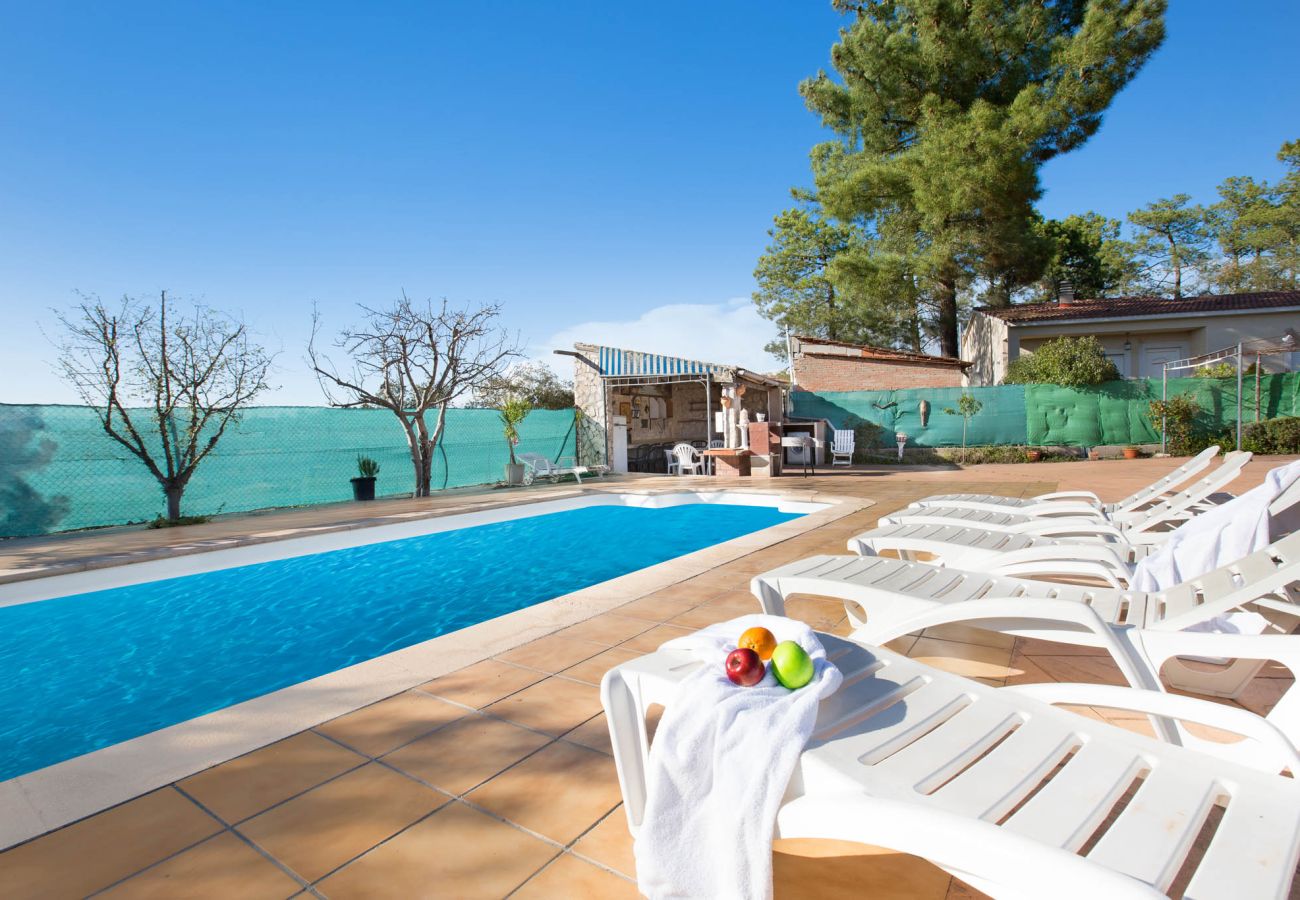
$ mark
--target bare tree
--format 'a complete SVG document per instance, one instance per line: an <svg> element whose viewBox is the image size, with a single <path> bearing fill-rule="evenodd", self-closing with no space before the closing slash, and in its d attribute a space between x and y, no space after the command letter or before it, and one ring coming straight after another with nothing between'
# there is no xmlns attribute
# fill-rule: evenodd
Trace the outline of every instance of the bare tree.
<svg viewBox="0 0 1300 900"><path fill-rule="evenodd" d="M378 309L360 306L365 318L361 326L343 331L333 345L352 359L351 371L344 373L316 348L320 319L315 314L307 358L330 404L339 407L380 407L394 412L406 434L415 476L415 497L429 496L433 458L443 435L448 407L484 382L498 376L510 360L519 355L518 341L495 323L501 310L498 304L453 309L446 301L413 303L405 294L390 308ZM435 410L436 416L431 428L425 416Z"/></svg>
<svg viewBox="0 0 1300 900"><path fill-rule="evenodd" d="M177 318L165 290L156 306L125 296L118 311L111 311L96 297L85 297L73 313L57 314L64 335L59 347L59 367L63 376L97 414L106 433L143 462L164 489L168 521L180 519L182 496L196 469L215 448L228 427L255 398L269 388L266 378L272 361L263 348L251 342L244 325L199 304Z"/></svg>

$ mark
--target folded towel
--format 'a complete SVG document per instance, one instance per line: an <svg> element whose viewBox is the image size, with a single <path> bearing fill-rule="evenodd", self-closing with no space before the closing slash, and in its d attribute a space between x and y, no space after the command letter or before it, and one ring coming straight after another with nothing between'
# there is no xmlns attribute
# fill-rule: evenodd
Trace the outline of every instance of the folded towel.
<svg viewBox="0 0 1300 900"><path fill-rule="evenodd" d="M1149 592L1164 590L1236 561L1268 545L1271 541L1269 505L1300 477L1300 460L1271 470L1261 485L1228 502L1195 516L1171 533L1159 549L1140 561L1135 568L1132 584L1134 590Z"/></svg>
<svg viewBox="0 0 1300 900"><path fill-rule="evenodd" d="M801 622L776 616L746 615L663 644L663 649L688 650L707 663L684 680L660 721L648 758L646 811L635 845L639 889L649 898L769 898L772 894L771 851L776 814L800 754L812 732L819 704L843 680L811 628ZM814 659L815 675L807 686L791 691L778 684L770 671L753 687L735 686L725 675L724 660L744 630L758 626L768 628L779 641L794 640Z"/></svg>

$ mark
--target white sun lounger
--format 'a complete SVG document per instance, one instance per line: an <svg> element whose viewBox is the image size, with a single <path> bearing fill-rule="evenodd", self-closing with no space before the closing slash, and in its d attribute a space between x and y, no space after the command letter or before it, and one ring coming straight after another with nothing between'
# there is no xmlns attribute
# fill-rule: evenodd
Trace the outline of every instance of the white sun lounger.
<svg viewBox="0 0 1300 900"><path fill-rule="evenodd" d="M1000 511L1028 511L1042 506L1065 503L1076 509L1083 504L1108 515L1128 513L1170 498L1175 493L1174 489L1209 466L1220 450L1219 446L1214 444L1174 470L1142 489L1117 502L1103 504L1095 493L1088 491L1061 491L1024 498L969 493L933 495L913 502L910 507L954 507Z"/></svg>
<svg viewBox="0 0 1300 900"><path fill-rule="evenodd" d="M1081 575L1099 578L1116 588L1128 588L1134 564L1156 548L1146 544L1131 544L1121 536L1100 536L1086 542L1080 537L1060 537L993 531L972 527L926 524L899 524L881 526L848 539L848 550L863 556L894 555L902 559L1004 575L1051 578ZM1300 508L1300 480L1272 501L1268 510L1273 520L1273 535L1278 538L1287 533L1285 525Z"/></svg>
<svg viewBox="0 0 1300 900"><path fill-rule="evenodd" d="M1273 727L1249 713L1205 701L1126 688L1055 684L999 689L934 669L891 652L820 634L829 656L845 675L842 687L821 704L814 729L777 814L776 837L849 840L923 857L980 890L1000 898L1157 898L1185 884L1184 897L1201 899L1286 898L1300 852L1300 782L1273 773L1298 765L1294 749ZM651 705L676 703L678 682L702 663L686 652L662 650L612 668L602 680L602 696L629 827L635 835L644 816L648 751L646 715ZM1245 736L1255 768L1167 743L1053 707L1051 703L1087 703L1192 719ZM1192 848L1207 841L1209 846L1198 859Z"/></svg>
<svg viewBox="0 0 1300 900"><path fill-rule="evenodd" d="M1163 540L1169 530L1213 502L1210 498L1237 477L1252 457L1249 452L1231 454L1211 473L1154 506L1112 517L1082 502L1076 504L1058 503L1042 504L1024 509L1006 510L930 506L909 508L880 518L880 524L921 524L956 525L1015 533L1064 536L1123 538L1131 543L1156 543Z"/></svg>
<svg viewBox="0 0 1300 900"><path fill-rule="evenodd" d="M589 469L585 466L578 465L570 458L562 458L556 461L552 461L543 455L534 453L523 453L517 455L518 460L525 465L525 483L530 484L539 478L548 478L555 482L565 475L573 475L580 485L583 475L588 473Z"/></svg>
<svg viewBox="0 0 1300 900"><path fill-rule="evenodd" d="M1197 693L1237 697L1267 660L1275 660L1300 675L1300 637L1290 634L1300 623L1300 532L1231 564L1157 594L1045 582L876 557L813 556L756 576L750 587L766 614L784 615L786 598L798 593L842 600L856 641L878 646L902 635L945 624L964 623L1016 636L1101 648L1110 655L1127 681L1136 688L1162 690L1162 665L1165 680ZM1271 634L1249 636L1183 630L1201 626L1241 607L1261 614L1273 625ZM1288 691L1269 716L1300 746L1300 707L1300 691ZM1226 666L1191 665L1178 657L1225 658L1234 661Z"/></svg>

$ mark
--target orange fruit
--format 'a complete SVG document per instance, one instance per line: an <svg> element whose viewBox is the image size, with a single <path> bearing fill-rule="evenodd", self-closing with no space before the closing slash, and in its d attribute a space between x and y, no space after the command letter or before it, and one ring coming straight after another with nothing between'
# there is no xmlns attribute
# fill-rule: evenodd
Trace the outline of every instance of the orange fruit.
<svg viewBox="0 0 1300 900"><path fill-rule="evenodd" d="M761 627L754 627L745 631L738 640L737 648L746 648L751 649L759 655L760 659L766 661L770 659L777 645L775 637L768 629Z"/></svg>

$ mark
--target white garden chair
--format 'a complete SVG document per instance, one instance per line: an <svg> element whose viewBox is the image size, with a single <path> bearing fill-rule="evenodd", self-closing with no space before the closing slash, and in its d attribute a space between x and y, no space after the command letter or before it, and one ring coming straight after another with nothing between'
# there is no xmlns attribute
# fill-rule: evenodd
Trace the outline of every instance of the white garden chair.
<svg viewBox="0 0 1300 900"><path fill-rule="evenodd" d="M1240 560L1162 592L1148 593L1045 582L877 557L813 556L756 576L750 586L764 613L783 616L786 598L799 593L842 600L856 641L875 645L940 624L963 623L1015 636L1101 648L1108 653L1131 686L1162 691L1162 677L1186 689L1222 697L1238 697L1267 660L1279 661L1300 676L1300 636L1289 634L1300 625L1300 536L1298 532ZM1273 633L1250 636L1183 630L1206 625L1238 609L1256 612L1268 620ZM1300 695L1288 691L1269 715L1299 745ZM1216 667L1186 665L1179 657L1225 658L1236 662Z"/></svg>
<svg viewBox="0 0 1300 900"><path fill-rule="evenodd" d="M680 474L680 468L678 460L671 449L664 448L663 452L666 460L667 474L672 475Z"/></svg>
<svg viewBox="0 0 1300 900"><path fill-rule="evenodd" d="M941 671L885 650L820 633L829 657L845 676L842 686L821 704L812 737L803 752L776 817L775 837L849 840L923 857L974 887L998 898L1155 898L1185 884L1183 896L1200 900L1286 897L1300 854L1300 782L1275 773L1300 766L1294 747L1267 722L1239 709L1190 698L1124 688L1058 684L999 689ZM687 651L662 650L618 665L604 676L601 691L629 828L635 835L644 818L649 743L646 717L651 705L681 702L678 683L703 663ZM1243 736L1253 766L1166 743L1052 706L1075 701L1197 721ZM1208 846L1199 858L1193 848L1209 833Z"/></svg>
<svg viewBox="0 0 1300 900"><path fill-rule="evenodd" d="M1082 503L1110 516L1129 513L1171 498L1176 487L1210 466L1221 448L1214 444L1174 470L1138 491L1114 503L1102 503L1095 493L1088 491L1059 491L1028 498L1020 498L980 494L943 494L926 497L911 503L910 507L957 507L975 509L991 509L995 511L1026 511L1039 508L1044 504L1066 503L1075 504Z"/></svg>
<svg viewBox="0 0 1300 900"><path fill-rule="evenodd" d="M672 456L676 458L677 468L677 474L705 474L703 459L692 445L686 442L680 442L673 447Z"/></svg>
<svg viewBox="0 0 1300 900"><path fill-rule="evenodd" d="M1210 498L1237 477L1251 458L1250 452L1229 454L1221 465L1206 476L1148 508L1120 513L1108 514L1084 501L1053 501L1033 504L1027 507L998 510L976 506L910 507L879 519L882 525L909 524L953 525L1014 533L1081 536L1091 538L1108 537L1122 539L1132 543L1157 543L1165 539L1170 529L1213 503Z"/></svg>
<svg viewBox="0 0 1300 900"><path fill-rule="evenodd" d="M525 467L524 483L529 485L541 477L556 481L567 475L573 475L576 481L580 484L582 480L581 476L588 473L587 467L578 465L572 457L563 457L555 461L537 453L520 453L516 457Z"/></svg>
<svg viewBox="0 0 1300 900"><path fill-rule="evenodd" d="M839 465L851 466L855 447L855 434L853 430L834 430L832 449L832 466Z"/></svg>

